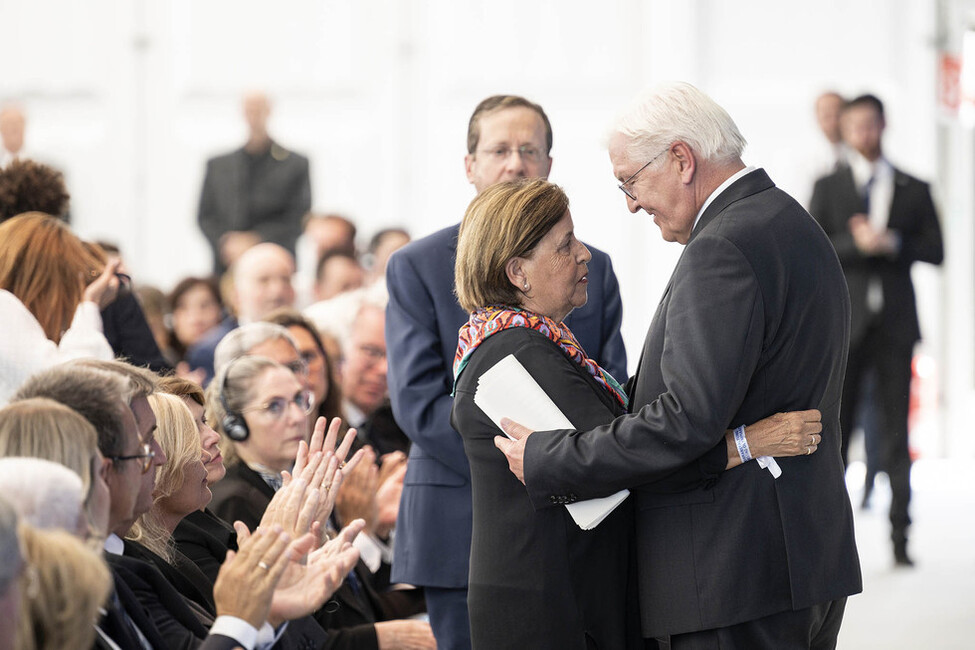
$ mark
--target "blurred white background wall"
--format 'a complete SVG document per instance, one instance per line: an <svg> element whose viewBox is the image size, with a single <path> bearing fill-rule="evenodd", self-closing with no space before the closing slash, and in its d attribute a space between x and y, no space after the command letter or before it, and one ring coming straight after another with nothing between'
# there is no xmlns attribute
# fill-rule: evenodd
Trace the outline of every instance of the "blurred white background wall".
<svg viewBox="0 0 975 650"><path fill-rule="evenodd" d="M924 384L928 410L912 441L927 455L975 454L969 423L975 388L975 340L972 130L942 106L939 72L945 53L960 59L964 30L972 24L973 0L819 0L815 2L691 0L372 0L196 0L0 0L0 101L17 100L28 114L27 150L65 170L72 198L73 224L81 236L117 241L137 280L168 290L181 276L210 270L209 251L194 221L206 158L241 146L245 136L239 100L247 89L265 89L274 101L270 132L281 144L311 157L314 208L345 213L356 221L364 238L383 226L403 224L417 237L459 220L474 192L463 173L467 119L478 100L495 93L520 93L544 106L555 130L552 180L566 187L580 236L613 255L624 298L624 333L633 369L653 310L681 248L664 242L647 215L629 215L613 178L602 141L611 116L637 91L662 80L681 79L695 83L728 109L749 141L745 162L765 167L775 181L805 203L812 186L810 160L821 140L813 116L813 99L826 88L850 95L873 91L887 106L886 152L894 164L933 183L946 235L947 260L943 270L916 269L925 353L936 371Z"/></svg>

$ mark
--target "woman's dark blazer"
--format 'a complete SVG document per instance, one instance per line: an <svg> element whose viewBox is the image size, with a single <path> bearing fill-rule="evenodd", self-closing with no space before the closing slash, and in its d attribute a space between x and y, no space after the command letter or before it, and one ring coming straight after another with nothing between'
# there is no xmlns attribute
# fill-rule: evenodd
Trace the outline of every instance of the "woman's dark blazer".
<svg viewBox="0 0 975 650"><path fill-rule="evenodd" d="M208 508L202 511L196 511L184 517L177 526L173 534L174 541L179 552L194 563L197 567L211 582L215 583L220 567L225 559L227 550L237 550L237 540L236 531Z"/></svg>
<svg viewBox="0 0 975 650"><path fill-rule="evenodd" d="M451 418L452 426L461 434L471 469L473 500L473 531L468 600L473 648L501 648L566 649L643 647L639 632L631 553L632 519L628 499L592 531L581 530L563 507L534 511L523 486L509 470L505 456L494 446L494 437L503 434L473 402L479 376L512 353L577 429L608 422L624 412L614 397L545 335L525 328L512 328L491 336L478 347L459 378Z"/></svg>

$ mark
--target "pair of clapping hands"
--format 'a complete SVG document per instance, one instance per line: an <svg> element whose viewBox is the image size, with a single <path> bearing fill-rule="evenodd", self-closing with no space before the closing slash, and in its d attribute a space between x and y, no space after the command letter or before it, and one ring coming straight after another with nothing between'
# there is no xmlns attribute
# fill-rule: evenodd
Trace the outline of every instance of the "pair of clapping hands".
<svg viewBox="0 0 975 650"><path fill-rule="evenodd" d="M382 540L386 540L396 523L407 465L406 455L399 451L386 454L376 463L376 453L371 447L367 446L359 451L363 456L362 460L352 472L346 472L345 480L335 502L336 513L340 522L348 522L359 518L365 521L365 532Z"/></svg>
<svg viewBox="0 0 975 650"><path fill-rule="evenodd" d="M335 417L326 429L326 418L318 418L310 443L300 442L293 472L283 472L283 485L270 502L258 528L252 534L242 522L235 522L239 551L229 551L214 586L214 597L218 615L236 616L259 629L266 621L276 628L285 621L302 617L317 611L337 589L358 560L359 554L351 542L366 525L362 519L353 520L332 539L326 539L324 523L330 515L339 488L345 478L364 457L363 449L345 461L357 431L350 429L337 449L336 444L341 420Z"/></svg>

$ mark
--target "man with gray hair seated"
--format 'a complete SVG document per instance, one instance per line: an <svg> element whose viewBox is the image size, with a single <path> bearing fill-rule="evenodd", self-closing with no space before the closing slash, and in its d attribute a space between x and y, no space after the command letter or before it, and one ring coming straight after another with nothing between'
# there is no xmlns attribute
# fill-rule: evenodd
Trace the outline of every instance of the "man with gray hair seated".
<svg viewBox="0 0 975 650"><path fill-rule="evenodd" d="M0 458L0 493L10 500L25 523L41 529L63 529L83 537L89 525L83 507L85 495L81 477L64 465L41 458L17 457Z"/></svg>
<svg viewBox="0 0 975 650"><path fill-rule="evenodd" d="M0 650L14 650L21 605L21 595L19 578L24 569L24 560L18 534L18 518L15 510L4 498L0 497Z"/></svg>

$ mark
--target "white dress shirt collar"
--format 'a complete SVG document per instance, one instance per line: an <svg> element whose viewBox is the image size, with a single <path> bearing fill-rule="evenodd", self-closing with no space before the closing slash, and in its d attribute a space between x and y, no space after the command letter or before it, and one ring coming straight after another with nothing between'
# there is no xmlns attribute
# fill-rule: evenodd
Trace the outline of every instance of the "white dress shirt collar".
<svg viewBox="0 0 975 650"><path fill-rule="evenodd" d="M692 227L692 232L697 225L705 211L709 206L722 192L739 179L751 172L756 170L758 167L751 166L747 166L737 172L728 178L711 193L698 212Z"/></svg>

